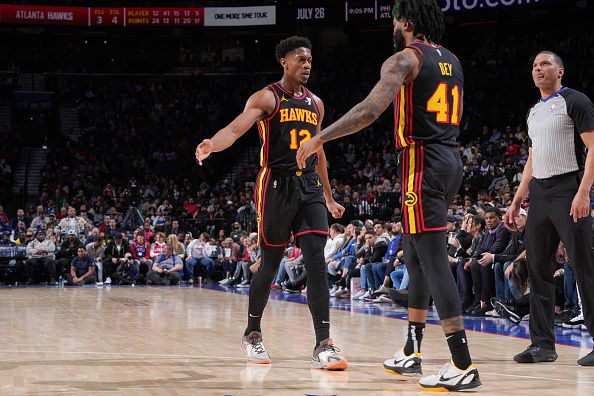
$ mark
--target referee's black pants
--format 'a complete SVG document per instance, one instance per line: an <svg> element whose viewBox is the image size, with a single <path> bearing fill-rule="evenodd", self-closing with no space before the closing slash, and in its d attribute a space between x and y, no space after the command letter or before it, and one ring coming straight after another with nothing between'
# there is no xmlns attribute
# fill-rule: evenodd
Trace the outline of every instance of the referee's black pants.
<svg viewBox="0 0 594 396"><path fill-rule="evenodd" d="M529 186L530 204L526 228L526 243L527 261L530 279L530 314L529 327L532 344L553 349L555 344L554 328L555 281L553 277L554 270L552 258L561 239L564 243L573 269L580 292L585 323L591 336L594 332L594 254L592 248L592 217L588 216L575 223L570 215L571 205L579 186L579 177L573 173L553 177L548 179L532 179Z"/></svg>

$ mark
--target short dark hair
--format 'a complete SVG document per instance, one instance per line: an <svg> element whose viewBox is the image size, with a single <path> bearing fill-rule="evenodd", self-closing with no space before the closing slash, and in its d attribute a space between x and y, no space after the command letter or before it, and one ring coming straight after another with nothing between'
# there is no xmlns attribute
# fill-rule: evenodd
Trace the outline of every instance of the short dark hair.
<svg viewBox="0 0 594 396"><path fill-rule="evenodd" d="M492 213L499 218L503 217L502 216L502 213L500 209L495 207L490 207L485 210L485 214L490 213Z"/></svg>
<svg viewBox="0 0 594 396"><path fill-rule="evenodd" d="M399 21L404 20L410 21L413 25L413 35L424 35L426 39L435 43L439 43L445 30L443 18L443 13L439 5L436 0L396 0L392 13L394 19Z"/></svg>
<svg viewBox="0 0 594 396"><path fill-rule="evenodd" d="M382 228L383 229L387 228L386 227L385 223L382 221L375 221L374 223L374 227L379 224Z"/></svg>
<svg viewBox="0 0 594 396"><path fill-rule="evenodd" d="M556 53L551 51L545 50L546 51L541 51L537 53L533 60L534 63L534 61L539 54L546 54L552 56L555 63L557 63L557 65L563 68L564 68L564 63L562 58Z"/></svg>
<svg viewBox="0 0 594 396"><path fill-rule="evenodd" d="M372 236L376 237L377 235L377 233L373 230L369 230L371 231L367 231L365 236L369 235Z"/></svg>
<svg viewBox="0 0 594 396"><path fill-rule="evenodd" d="M282 40L276 45L275 52L276 58L280 63L280 59L286 57L290 53L300 48L306 48L311 51L312 46L311 42L308 38L300 36L292 36Z"/></svg>

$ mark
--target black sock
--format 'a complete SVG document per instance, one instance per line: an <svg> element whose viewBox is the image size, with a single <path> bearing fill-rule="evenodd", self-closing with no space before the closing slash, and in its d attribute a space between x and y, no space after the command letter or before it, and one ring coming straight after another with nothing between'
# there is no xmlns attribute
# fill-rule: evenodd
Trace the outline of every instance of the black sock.
<svg viewBox="0 0 594 396"><path fill-rule="evenodd" d="M473 363L472 362L469 352L465 330L461 330L453 333L446 334L446 338L452 357L453 362L458 369L464 370Z"/></svg>
<svg viewBox="0 0 594 396"><path fill-rule="evenodd" d="M408 325L407 340L403 351L406 356L408 356L415 352L420 353L421 344L425 328L425 323L413 322L409 321Z"/></svg>
<svg viewBox="0 0 594 396"><path fill-rule="evenodd" d="M248 324L246 329L244 333L244 336L246 336L253 331L261 332L261 319L262 315L252 316L252 314L248 313Z"/></svg>

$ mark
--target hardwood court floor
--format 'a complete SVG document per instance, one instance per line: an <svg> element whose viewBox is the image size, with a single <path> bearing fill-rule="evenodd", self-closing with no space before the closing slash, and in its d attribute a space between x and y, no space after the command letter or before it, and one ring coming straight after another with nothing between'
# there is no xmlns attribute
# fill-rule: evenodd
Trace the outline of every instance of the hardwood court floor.
<svg viewBox="0 0 594 396"><path fill-rule="evenodd" d="M347 372L325 372L308 368L314 337L306 304L270 300L263 322L264 340L273 359L271 367L246 365L239 343L245 323L248 296L198 288L124 288L0 288L0 314L2 343L0 347L0 394L141 395L393 395L418 394L418 379L408 379L385 373L380 363L392 354L403 338L406 321L351 311L332 310L332 337L351 362ZM594 368L579 367L575 362L587 350L562 345L558 346L559 360L553 364L518 365L510 358L529 344L525 339L469 331L469 342L484 385L476 393L488 395L594 395ZM423 343L425 373L434 373L450 358L440 327L429 324Z"/></svg>

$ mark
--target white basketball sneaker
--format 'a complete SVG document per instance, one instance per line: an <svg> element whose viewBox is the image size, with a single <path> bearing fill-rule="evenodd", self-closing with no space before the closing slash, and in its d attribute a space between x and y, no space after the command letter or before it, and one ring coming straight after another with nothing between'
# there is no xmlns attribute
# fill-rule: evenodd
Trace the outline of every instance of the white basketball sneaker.
<svg viewBox="0 0 594 396"><path fill-rule="evenodd" d="M256 331L252 331L251 333L246 336L243 335L241 344L242 348L246 353L247 359L248 362L258 364L271 364L271 359L263 344L262 338L262 334Z"/></svg>
<svg viewBox="0 0 594 396"><path fill-rule="evenodd" d="M312 368L331 370L346 370L348 366L348 363L345 357L339 354L340 350L333 345L332 339L327 339L320 342L320 345L314 349L312 360Z"/></svg>
<svg viewBox="0 0 594 396"><path fill-rule="evenodd" d="M420 380L420 384L421 388L432 391L458 391L476 388L481 386L478 370L474 364L472 364L464 370L458 368L451 362L447 362L442 368L437 375L433 375L424 377Z"/></svg>
<svg viewBox="0 0 594 396"><path fill-rule="evenodd" d="M422 354L415 352L408 356L404 354L403 348L395 353L393 358L388 360L384 361L383 366L385 371L395 374L406 375L418 375L422 374Z"/></svg>

